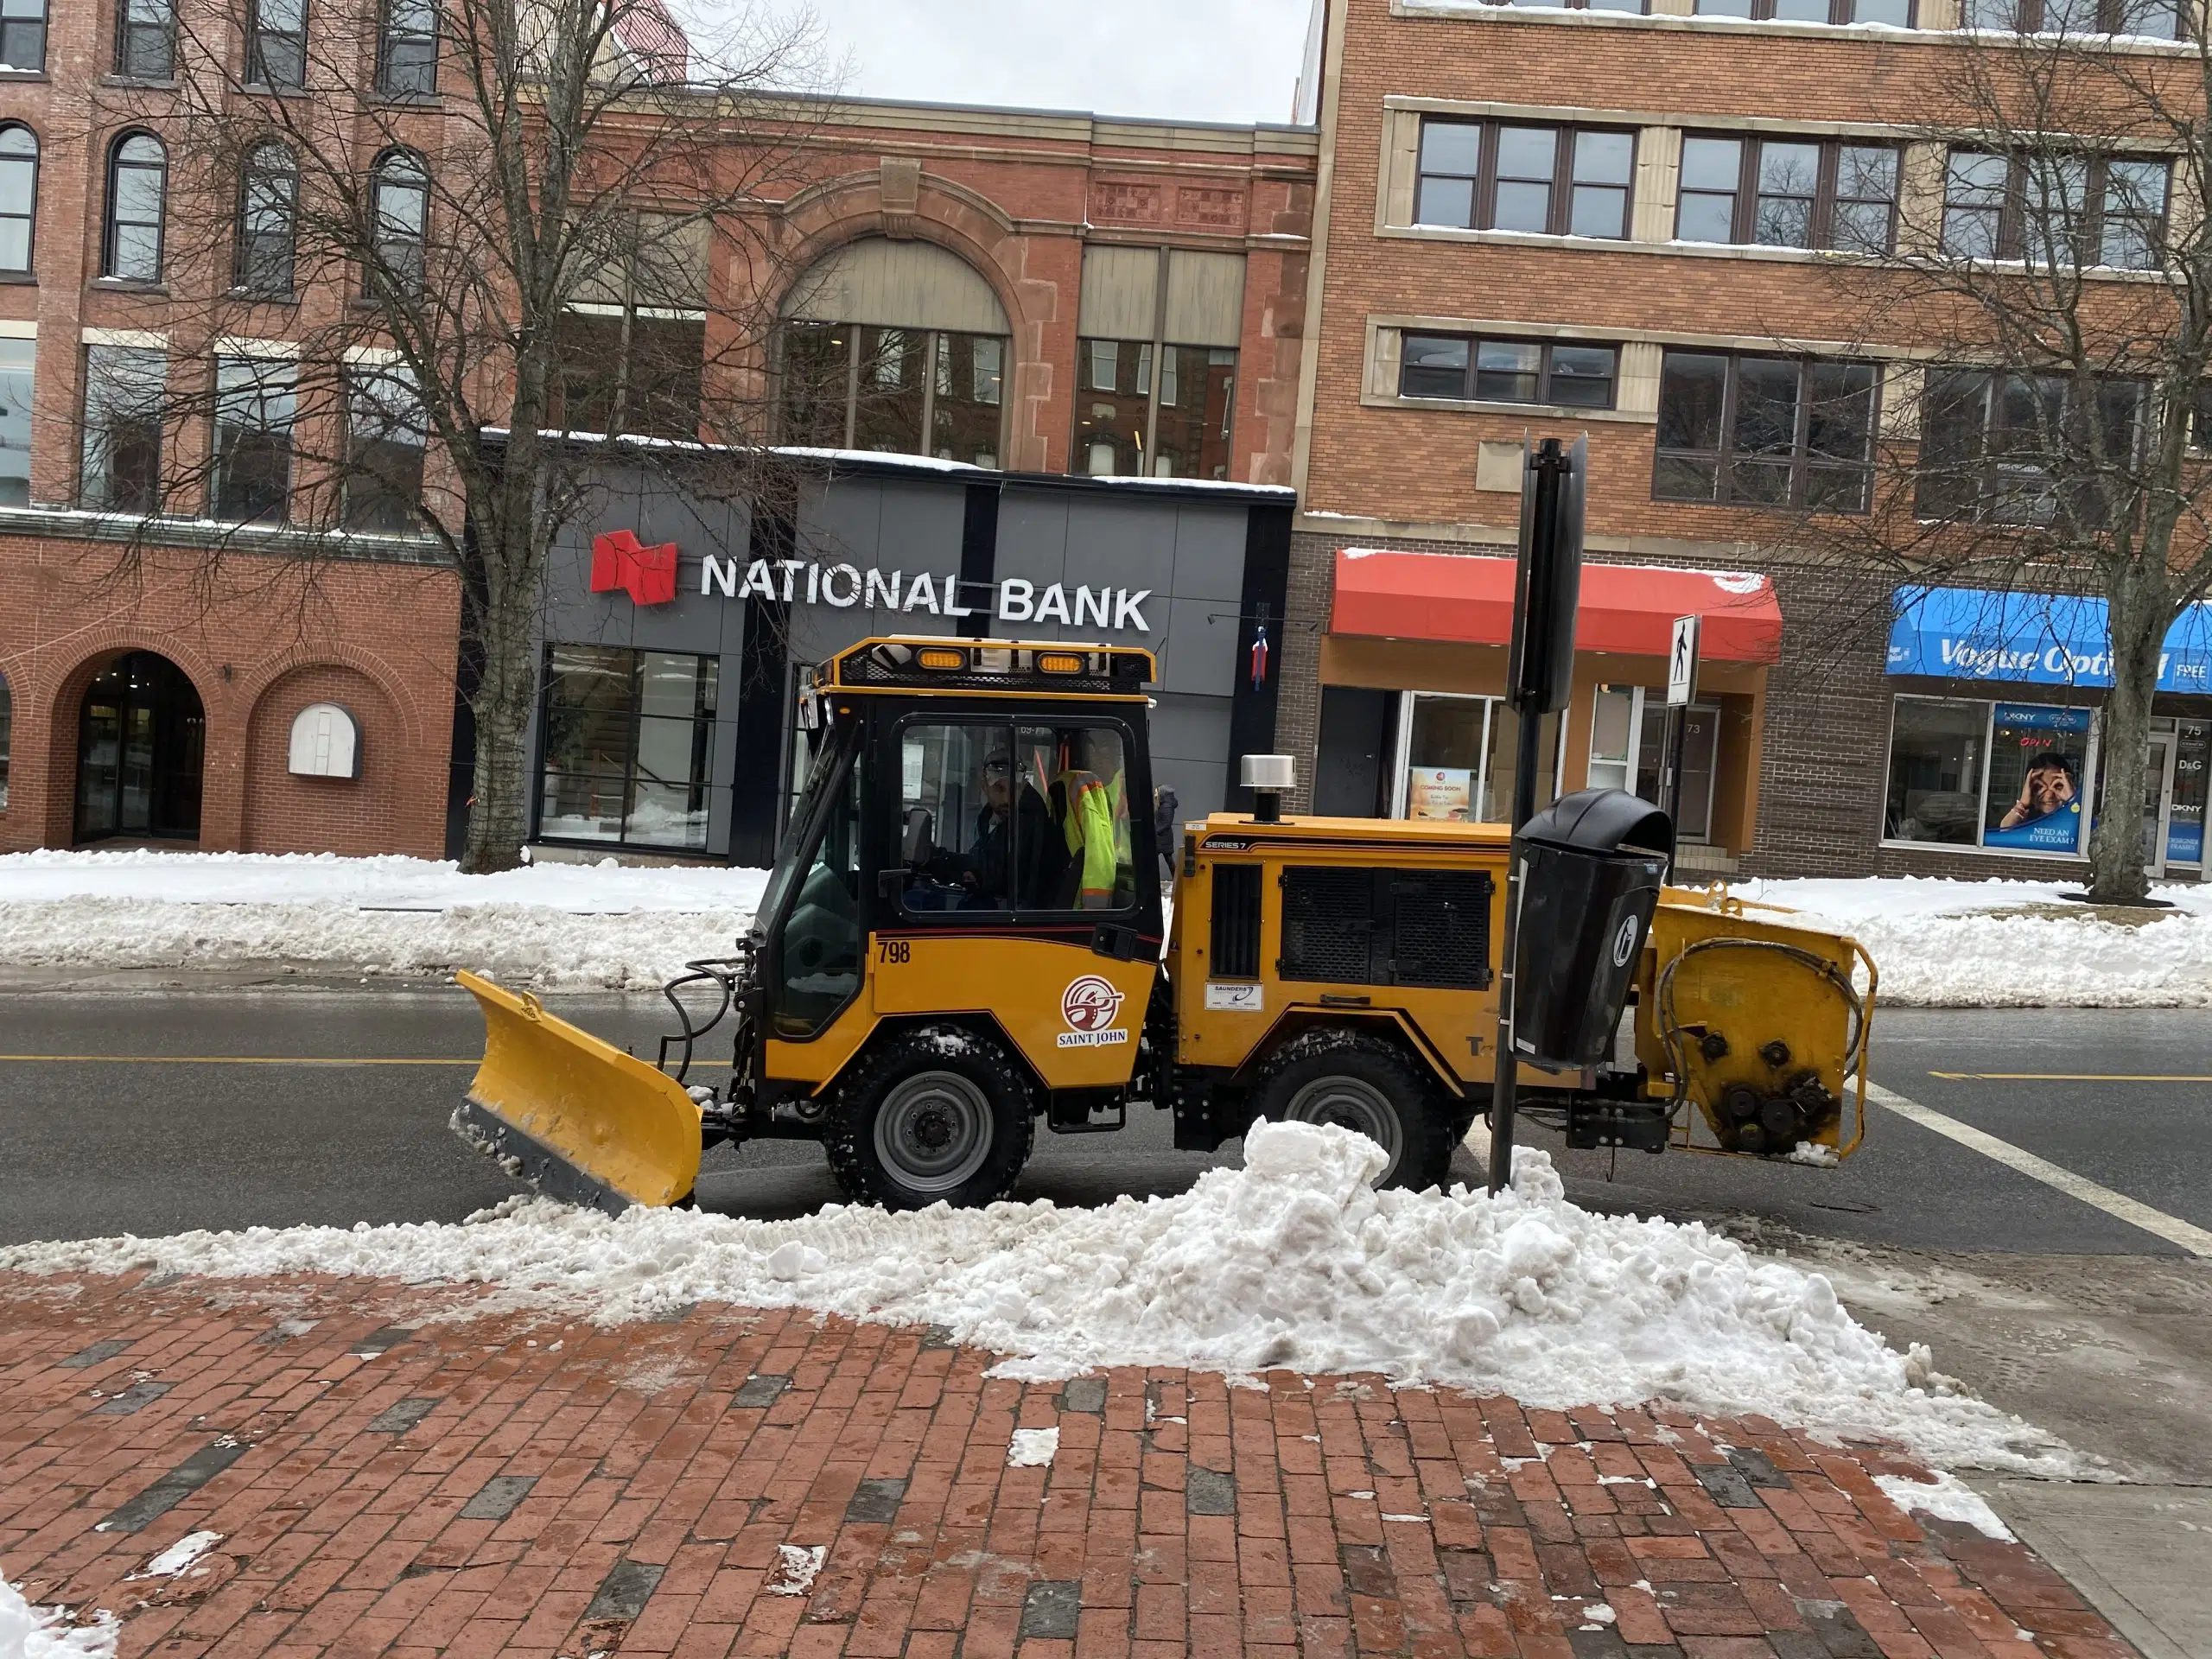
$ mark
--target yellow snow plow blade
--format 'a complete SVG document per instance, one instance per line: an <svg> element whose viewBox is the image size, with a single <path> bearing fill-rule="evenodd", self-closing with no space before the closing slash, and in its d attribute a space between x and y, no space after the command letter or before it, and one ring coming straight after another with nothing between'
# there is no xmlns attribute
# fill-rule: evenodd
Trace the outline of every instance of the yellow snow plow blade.
<svg viewBox="0 0 2212 1659"><path fill-rule="evenodd" d="M451 1123L456 1133L518 1178L552 1197L617 1214L632 1205L667 1206L687 1198L696 1183L702 1153L702 1111L680 1084L653 1066L547 1013L534 996L509 991L464 970L456 977L476 998L487 1025L485 1058Z"/></svg>

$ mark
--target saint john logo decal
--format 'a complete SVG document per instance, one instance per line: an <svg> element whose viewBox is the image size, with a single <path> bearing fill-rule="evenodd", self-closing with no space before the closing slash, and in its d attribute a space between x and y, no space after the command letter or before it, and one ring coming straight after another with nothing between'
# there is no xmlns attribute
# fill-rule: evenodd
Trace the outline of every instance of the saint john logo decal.
<svg viewBox="0 0 2212 1659"><path fill-rule="evenodd" d="M1058 1046L1066 1048L1122 1045L1131 1040L1128 1029L1113 1027L1124 997L1123 994L1103 977L1088 974L1071 982L1062 995L1062 1014L1070 1029L1057 1035Z"/></svg>

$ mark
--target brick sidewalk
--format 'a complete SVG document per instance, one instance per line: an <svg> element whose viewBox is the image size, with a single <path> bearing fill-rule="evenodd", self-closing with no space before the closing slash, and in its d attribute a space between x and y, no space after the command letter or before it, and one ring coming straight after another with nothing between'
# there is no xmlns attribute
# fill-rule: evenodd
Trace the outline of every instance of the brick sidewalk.
<svg viewBox="0 0 2212 1659"><path fill-rule="evenodd" d="M993 1358L919 1330L705 1306L661 1323L601 1330L543 1312L493 1312L480 1292L346 1281L61 1281L0 1277L0 1570L35 1599L121 1612L124 1659L523 1659L753 1655L963 1656L1400 1653L1579 1659L2116 1659L2133 1651L2025 1548L1899 1514L1869 1478L1913 1467L1869 1447L1842 1453L1758 1421L1702 1421L1673 1412L1525 1411L1509 1401L1276 1372L1264 1391L1167 1370L1037 1386L983 1375ZM202 1528L224 1536L183 1578L132 1578L156 1551ZM1007 1467L1012 1431L1058 1427L1050 1467Z"/></svg>

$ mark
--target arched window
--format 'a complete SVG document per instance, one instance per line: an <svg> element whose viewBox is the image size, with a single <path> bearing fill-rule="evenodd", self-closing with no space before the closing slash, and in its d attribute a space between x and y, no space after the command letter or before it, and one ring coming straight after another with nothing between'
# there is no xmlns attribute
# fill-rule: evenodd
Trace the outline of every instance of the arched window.
<svg viewBox="0 0 2212 1659"><path fill-rule="evenodd" d="M43 71L47 34L47 0L0 0L0 67L28 72Z"/></svg>
<svg viewBox="0 0 2212 1659"><path fill-rule="evenodd" d="M0 127L0 274L28 274L32 269L39 148L35 135L26 126L12 124Z"/></svg>
<svg viewBox="0 0 2212 1659"><path fill-rule="evenodd" d="M111 278L155 283L161 279L167 173L166 152L158 139L142 131L123 135L111 149L109 169L107 210L103 242L102 275Z"/></svg>
<svg viewBox="0 0 2212 1659"><path fill-rule="evenodd" d="M378 157L372 172L372 206L374 266L397 291L411 293L420 289L423 277L429 201L429 175L419 156L410 151L394 149ZM366 290L373 296L377 288L372 276Z"/></svg>
<svg viewBox="0 0 2212 1659"><path fill-rule="evenodd" d="M236 287L260 296L289 296L294 290L297 171L293 154L284 143L272 139L258 143L249 153L242 173L233 278Z"/></svg>
<svg viewBox="0 0 2212 1659"><path fill-rule="evenodd" d="M114 73L125 78L166 81L173 77L175 57L175 0L118 0Z"/></svg>
<svg viewBox="0 0 2212 1659"><path fill-rule="evenodd" d="M378 92L395 97L427 96L435 92L438 16L437 0L385 0L378 61Z"/></svg>

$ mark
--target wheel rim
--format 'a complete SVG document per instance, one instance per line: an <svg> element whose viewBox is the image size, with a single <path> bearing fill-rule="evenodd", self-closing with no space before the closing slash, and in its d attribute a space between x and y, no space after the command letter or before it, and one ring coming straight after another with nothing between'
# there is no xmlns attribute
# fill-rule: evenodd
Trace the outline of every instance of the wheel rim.
<svg viewBox="0 0 2212 1659"><path fill-rule="evenodd" d="M976 1083L955 1072L932 1070L903 1080L891 1092L876 1115L873 1135L875 1152L881 1165L903 1185L917 1192L942 1193L955 1190L971 1179L988 1160L993 1140L993 1116L988 1101Z"/></svg>
<svg viewBox="0 0 2212 1659"><path fill-rule="evenodd" d="M1335 1125L1358 1132L1378 1144L1386 1154L1386 1165L1375 1179L1375 1185L1382 1185L1394 1177L1402 1156L1403 1139L1398 1109L1382 1090L1362 1079L1347 1076L1329 1076L1308 1083L1294 1096L1285 1113L1287 1120Z"/></svg>

